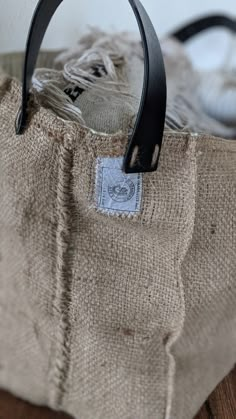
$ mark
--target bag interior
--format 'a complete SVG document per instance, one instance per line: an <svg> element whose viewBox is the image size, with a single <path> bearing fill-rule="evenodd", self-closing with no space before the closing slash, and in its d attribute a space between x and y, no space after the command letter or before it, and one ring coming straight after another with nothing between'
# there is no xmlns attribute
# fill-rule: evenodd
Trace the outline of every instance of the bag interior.
<svg viewBox="0 0 236 419"><path fill-rule="evenodd" d="M93 130L100 133L112 134L118 132L122 132L126 135L132 131L137 116L142 90L144 71L142 44L127 33L108 34L97 30L93 30L80 39L76 47L61 51L41 51L38 60L32 83L32 91L40 105L53 111L58 117L76 122ZM236 87L231 85L229 94L229 76L225 74L217 74L213 71L206 75L195 69L182 44L171 38L166 38L161 42L165 63L168 89L166 121L166 130L188 132L199 134L204 133L228 139L236 139L236 118L234 114L236 95ZM22 77L22 71L24 59L24 53L12 53L0 55L0 67L6 73L20 81Z"/></svg>

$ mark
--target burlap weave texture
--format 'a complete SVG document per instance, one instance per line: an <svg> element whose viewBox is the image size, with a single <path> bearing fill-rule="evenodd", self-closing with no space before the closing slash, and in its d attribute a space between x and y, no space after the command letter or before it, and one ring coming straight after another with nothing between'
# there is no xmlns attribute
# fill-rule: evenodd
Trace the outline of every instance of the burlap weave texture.
<svg viewBox="0 0 236 419"><path fill-rule="evenodd" d="M96 161L98 157L119 157L123 155L128 140L121 135L99 135L74 123L62 121L51 112L42 108L32 115L29 127L22 138L16 137L14 129L14 121L20 102L20 83L2 75L0 91L0 364L0 386L30 401L66 411L79 419L192 419L208 395L233 366L236 359L236 257L236 142L207 136L178 133L166 133L159 169L156 173L143 175L142 208L140 214L129 216L110 216L97 210L95 204Z"/></svg>

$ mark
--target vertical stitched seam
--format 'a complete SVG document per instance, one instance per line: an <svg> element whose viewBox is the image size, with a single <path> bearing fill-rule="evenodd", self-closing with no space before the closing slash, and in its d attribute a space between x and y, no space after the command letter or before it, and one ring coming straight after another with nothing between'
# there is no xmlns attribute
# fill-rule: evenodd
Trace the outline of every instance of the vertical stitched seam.
<svg viewBox="0 0 236 419"><path fill-rule="evenodd" d="M181 319L181 325L180 329L172 334L166 344L166 353L169 359L168 371L167 376L167 394L166 409L164 419L171 419L172 417L173 402L174 396L174 390L176 370L176 364L174 356L172 350L174 346L180 338L185 325L186 313L185 295L183 282L182 279L181 267L183 263L191 245L195 227L196 209L197 180L198 167L197 166L197 155L196 153L197 141L195 138L194 143L194 169L191 173L194 175L193 184L193 192L194 208L192 217L191 230L183 254L179 261L179 268L177 274L177 278L179 290L179 297L181 301L181 307L183 311L183 315Z"/></svg>
<svg viewBox="0 0 236 419"><path fill-rule="evenodd" d="M53 315L59 321L55 335L55 343L50 380L52 385L52 389L50 395L50 403L53 408L59 409L62 405L68 373L70 358L70 340L71 330L70 317L71 289L71 282L72 278L70 270L69 257L69 253L71 230L71 205L72 201L71 186L72 151L60 144L59 157L57 196L57 213L58 221L56 237L56 287L53 305Z"/></svg>

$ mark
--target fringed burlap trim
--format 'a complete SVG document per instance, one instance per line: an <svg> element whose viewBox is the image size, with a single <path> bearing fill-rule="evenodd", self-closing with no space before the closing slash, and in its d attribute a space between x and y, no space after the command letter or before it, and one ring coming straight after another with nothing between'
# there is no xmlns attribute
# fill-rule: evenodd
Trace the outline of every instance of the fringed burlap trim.
<svg viewBox="0 0 236 419"><path fill-rule="evenodd" d="M56 272L56 283L55 296L53 304L54 315L58 320L58 325L55 337L55 344L53 354L50 381L51 379L51 391L49 396L50 404L54 409L60 409L66 386L66 382L69 364L70 354L70 334L71 330L69 316L70 318L71 280L70 264L69 262L70 254L69 250L71 229L71 205L72 201L71 194L71 180L72 152L63 145L60 145L59 154L58 184L57 191L57 202L58 222L56 240L57 249Z"/></svg>

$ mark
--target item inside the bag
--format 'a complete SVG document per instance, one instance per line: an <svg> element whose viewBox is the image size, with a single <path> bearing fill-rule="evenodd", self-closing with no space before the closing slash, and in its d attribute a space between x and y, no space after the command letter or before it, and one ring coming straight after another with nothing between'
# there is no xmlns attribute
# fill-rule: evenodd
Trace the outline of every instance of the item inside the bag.
<svg viewBox="0 0 236 419"><path fill-rule="evenodd" d="M75 121L96 131L109 134L121 131L129 133L133 128L139 106L142 90L144 67L142 46L140 41L130 34L126 33L109 34L93 28L86 36L82 37L75 48L66 50L59 53L41 53L41 58L38 64L39 68L34 73L32 89L36 101L41 105L49 109L63 119ZM236 69L225 65L223 69L204 71L195 68L183 44L172 38L162 39L162 47L166 69L168 90L166 124L166 130L174 130L198 133L207 133L225 138L236 138ZM0 57L0 65L8 72L18 73L9 55L4 57ZM13 60L23 61L18 54Z"/></svg>

